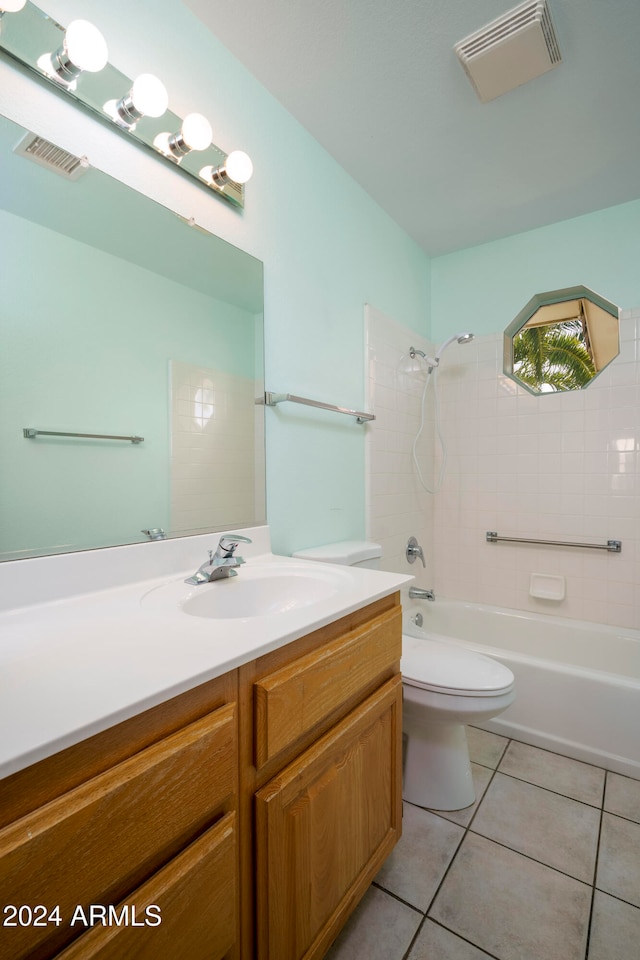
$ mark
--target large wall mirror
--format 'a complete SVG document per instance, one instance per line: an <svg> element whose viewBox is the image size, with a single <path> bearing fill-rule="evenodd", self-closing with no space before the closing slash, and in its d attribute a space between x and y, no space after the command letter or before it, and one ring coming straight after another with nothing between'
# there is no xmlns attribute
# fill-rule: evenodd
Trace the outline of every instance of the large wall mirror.
<svg viewBox="0 0 640 960"><path fill-rule="evenodd" d="M583 389L619 354L619 307L582 285L535 295L506 329L504 341L504 373L533 394L553 393Z"/></svg>
<svg viewBox="0 0 640 960"><path fill-rule="evenodd" d="M4 266L0 318L0 558L5 560L143 541L156 529L171 537L265 523L264 437L263 374L263 273L260 261L182 220L170 211L94 169L75 168L72 179L51 169L51 164L65 165L54 149L40 144L31 148L45 163L35 163L15 150L28 132L0 117L0 148L3 160L0 182L0 255Z"/></svg>

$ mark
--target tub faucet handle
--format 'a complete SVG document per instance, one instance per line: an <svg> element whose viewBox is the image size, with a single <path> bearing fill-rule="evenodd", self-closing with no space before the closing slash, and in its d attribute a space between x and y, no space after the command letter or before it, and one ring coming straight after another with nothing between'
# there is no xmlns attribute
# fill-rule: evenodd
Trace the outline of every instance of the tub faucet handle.
<svg viewBox="0 0 640 960"><path fill-rule="evenodd" d="M416 558L420 558L420 559L424 568L426 566L423 549L418 543L417 539L413 536L409 538L406 549L406 555L407 561L411 564L415 562Z"/></svg>

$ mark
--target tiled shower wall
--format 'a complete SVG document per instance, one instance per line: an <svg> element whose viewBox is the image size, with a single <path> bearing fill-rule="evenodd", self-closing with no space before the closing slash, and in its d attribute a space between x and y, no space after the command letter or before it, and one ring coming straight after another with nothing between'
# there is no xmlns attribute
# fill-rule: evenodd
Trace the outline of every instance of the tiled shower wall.
<svg viewBox="0 0 640 960"><path fill-rule="evenodd" d="M410 478L412 431L419 418L421 384L403 372L398 325L369 310L369 379L376 417L369 434L369 533L373 538L379 530L392 544L394 530L406 530L410 525L407 513L417 500L419 515L413 523L428 535L434 587L442 596L629 627L640 627L640 313L638 309L621 314L621 354L585 391L534 396L502 374L502 334L483 336L464 346L452 345L443 356L437 377L442 431L448 452L443 485L436 495L416 495ZM506 536L602 543L614 538L623 541L620 555L598 550L486 542L487 530ZM532 573L564 577L565 598L561 600L538 599L529 594ZM398 570L397 552L389 551L389 567ZM429 419L433 423L433 382L429 389ZM431 449L440 454L431 429ZM417 339L405 330L403 343Z"/></svg>
<svg viewBox="0 0 640 960"><path fill-rule="evenodd" d="M434 579L433 547L434 543L433 516L431 498L420 486L412 458L413 441L420 427L420 411L425 369L423 361L409 358L410 345L427 353L431 345L404 326L394 322L368 305L365 309L365 338L367 357L366 406L376 414L376 420L366 426L367 537L383 545L383 569L398 572L415 574L418 586L432 587ZM433 416L427 401L425 424L417 445L418 460L427 475L433 446ZM407 541L412 535L417 538L424 551L425 568L418 559L410 566L405 555Z"/></svg>

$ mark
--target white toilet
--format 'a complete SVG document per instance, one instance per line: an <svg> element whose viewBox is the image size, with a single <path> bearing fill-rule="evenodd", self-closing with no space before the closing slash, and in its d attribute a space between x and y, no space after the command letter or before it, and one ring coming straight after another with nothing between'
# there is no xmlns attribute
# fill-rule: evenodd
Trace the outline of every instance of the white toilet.
<svg viewBox="0 0 640 960"><path fill-rule="evenodd" d="M467 745L465 725L485 721L498 715L512 703L515 697L513 673L498 661L440 640L403 635L403 653L401 664L403 683L403 727L406 740L403 782L403 798L411 803L438 810L457 810L471 805L475 799ZM354 566L378 567L382 547L369 541L344 541L295 552L294 557Z"/></svg>
<svg viewBox="0 0 640 960"><path fill-rule="evenodd" d="M513 674L509 668L493 659L439 640L403 635L403 653L401 664L403 683L403 729L407 739L404 763L403 797L411 803L438 810L456 810L469 806L475 799L468 750L465 725L482 722L497 716L511 704L515 697Z"/></svg>

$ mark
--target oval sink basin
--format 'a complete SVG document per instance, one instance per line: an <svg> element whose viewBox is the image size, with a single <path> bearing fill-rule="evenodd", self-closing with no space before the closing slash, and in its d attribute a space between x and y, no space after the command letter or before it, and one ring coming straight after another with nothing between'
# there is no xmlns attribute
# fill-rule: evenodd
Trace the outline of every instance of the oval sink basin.
<svg viewBox="0 0 640 960"><path fill-rule="evenodd" d="M326 568L315 570L298 563L258 567L243 566L237 576L191 587L181 581L156 588L142 598L143 605L156 607L160 612L171 608L192 616L211 619L255 618L283 614L324 601L348 586L350 579L346 570Z"/></svg>
<svg viewBox="0 0 640 960"><path fill-rule="evenodd" d="M285 612L312 604L335 594L338 589L336 585L312 577L292 576L270 576L262 578L243 578L242 574L233 578L199 586L197 591L181 605L184 612L193 616L216 618L256 617Z"/></svg>

